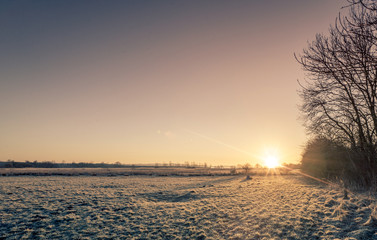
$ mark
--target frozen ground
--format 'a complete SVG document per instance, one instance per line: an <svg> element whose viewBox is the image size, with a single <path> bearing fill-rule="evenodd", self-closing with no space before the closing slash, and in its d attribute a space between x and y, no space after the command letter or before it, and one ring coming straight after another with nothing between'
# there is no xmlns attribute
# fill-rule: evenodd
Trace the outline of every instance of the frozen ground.
<svg viewBox="0 0 377 240"><path fill-rule="evenodd" d="M349 200L344 200L340 190L297 176L260 176L247 181L241 176L205 177L171 177L129 176L107 177L84 176L64 177L60 176L30 177L0 177L0 239L218 239L377 239L376 203L365 196L351 194Z"/></svg>

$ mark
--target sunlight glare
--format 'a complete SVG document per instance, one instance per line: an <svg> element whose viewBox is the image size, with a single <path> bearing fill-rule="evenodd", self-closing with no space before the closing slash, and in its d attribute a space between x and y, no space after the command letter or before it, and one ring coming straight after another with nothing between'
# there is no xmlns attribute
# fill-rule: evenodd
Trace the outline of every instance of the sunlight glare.
<svg viewBox="0 0 377 240"><path fill-rule="evenodd" d="M269 168L274 168L278 166L279 165L278 162L278 158L275 156L270 155L272 156L268 156L263 160L265 161L265 165Z"/></svg>
<svg viewBox="0 0 377 240"><path fill-rule="evenodd" d="M265 152L265 155L263 159L264 161L264 165L269 168L275 168L279 166L279 158L276 150L273 150L273 152L270 148L270 150Z"/></svg>

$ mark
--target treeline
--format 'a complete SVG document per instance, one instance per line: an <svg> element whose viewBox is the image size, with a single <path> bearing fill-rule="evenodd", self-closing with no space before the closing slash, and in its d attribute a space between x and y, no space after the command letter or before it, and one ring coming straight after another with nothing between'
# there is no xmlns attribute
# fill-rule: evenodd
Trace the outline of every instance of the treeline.
<svg viewBox="0 0 377 240"><path fill-rule="evenodd" d="M126 167L130 167L132 166L124 165L117 163L112 164L106 163L87 163L83 162L77 163L74 162L70 163L57 163L50 161L41 161L43 162L33 161L17 162L13 160L9 160L5 162L0 162L0 168L117 168Z"/></svg>
<svg viewBox="0 0 377 240"><path fill-rule="evenodd" d="M119 162L111 163L90 163L84 162L74 163L76 162L68 163L58 163L51 161L30 161L18 162L10 159L10 160L3 162L0 161L0 168L142 168L146 167L157 168L191 168L220 169L237 168L234 166L229 166L217 165L213 166L206 163L201 164L193 162L177 163L170 162L168 163L142 164L123 164Z"/></svg>
<svg viewBox="0 0 377 240"><path fill-rule="evenodd" d="M182 168L193 169L197 168L200 169L228 170L232 173L241 172L247 172L252 169L264 169L268 168L259 164L252 165L248 163L242 165L240 164L234 166L214 165L210 165L206 163L197 163L193 162L175 163L171 162L167 163L141 164L123 164L119 162L111 163L90 163L84 162L74 163L76 162L68 163L58 163L51 161L30 161L18 162L13 160L3 161L2 163L0 160L0 168L131 168L135 169L140 168L168 168ZM282 163L283 168L292 170L301 168L301 164L297 164L289 163L291 164Z"/></svg>

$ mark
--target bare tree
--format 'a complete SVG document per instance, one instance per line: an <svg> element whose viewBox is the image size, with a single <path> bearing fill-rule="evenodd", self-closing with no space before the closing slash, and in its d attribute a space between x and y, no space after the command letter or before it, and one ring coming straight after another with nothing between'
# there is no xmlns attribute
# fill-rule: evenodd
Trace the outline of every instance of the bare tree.
<svg viewBox="0 0 377 240"><path fill-rule="evenodd" d="M350 6L359 4L360 5L365 8L372 11L377 11L377 2L374 0L348 0L348 1L350 4Z"/></svg>
<svg viewBox="0 0 377 240"><path fill-rule="evenodd" d="M377 114L376 110L377 94L377 33L376 26L377 12L365 7L366 2L362 1L364 3L350 6L349 16L343 17L338 17L336 24L331 28L328 36L317 34L316 38L299 56L295 56L307 74L307 80L305 84L301 84L302 88L300 95L303 101L301 108L307 130L314 135L324 135L344 144L357 153L357 158L353 157L355 170L359 175L364 177L365 184L369 184L374 177L377 169Z"/></svg>
<svg viewBox="0 0 377 240"><path fill-rule="evenodd" d="M247 163L243 165L242 168L245 172L246 176L248 174L251 167L252 166L248 163Z"/></svg>

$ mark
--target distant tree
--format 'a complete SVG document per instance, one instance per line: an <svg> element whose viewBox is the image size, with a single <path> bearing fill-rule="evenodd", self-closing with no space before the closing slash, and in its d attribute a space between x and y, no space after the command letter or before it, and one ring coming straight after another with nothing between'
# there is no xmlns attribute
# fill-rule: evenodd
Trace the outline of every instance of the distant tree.
<svg viewBox="0 0 377 240"><path fill-rule="evenodd" d="M242 168L245 172L245 174L248 174L250 169L251 169L251 165L248 163L247 163L243 165Z"/></svg>
<svg viewBox="0 0 377 240"><path fill-rule="evenodd" d="M364 4L355 4L350 7L349 17L339 17L334 27L330 27L330 35L317 34L316 38L303 52L300 56L295 56L308 76L306 84L301 84L302 88L300 94L303 101L301 108L306 129L313 135L323 135L330 139L343 144L351 150L356 173L365 184L369 184L376 179L377 165L377 113L376 109L377 97L377 31L376 26L377 12L365 7L365 1L360 1Z"/></svg>
<svg viewBox="0 0 377 240"><path fill-rule="evenodd" d="M4 166L7 168L13 168L15 163L15 161L11 159L8 159L7 164Z"/></svg>
<svg viewBox="0 0 377 240"><path fill-rule="evenodd" d="M283 163L282 165L287 168L292 169L298 169L302 168L301 163Z"/></svg>
<svg viewBox="0 0 377 240"><path fill-rule="evenodd" d="M40 163L39 162L39 167L46 168L51 168L55 166L55 164L53 162L49 161L44 161Z"/></svg>
<svg viewBox="0 0 377 240"><path fill-rule="evenodd" d="M235 166L231 166L230 169L230 174L232 175L237 174L237 170Z"/></svg>

